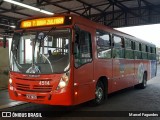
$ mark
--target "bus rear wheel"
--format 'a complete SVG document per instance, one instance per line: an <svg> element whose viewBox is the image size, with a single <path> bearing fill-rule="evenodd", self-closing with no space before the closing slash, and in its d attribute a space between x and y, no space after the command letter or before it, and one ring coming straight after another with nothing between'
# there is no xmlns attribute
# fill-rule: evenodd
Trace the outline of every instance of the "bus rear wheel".
<svg viewBox="0 0 160 120"><path fill-rule="evenodd" d="M95 94L95 98L96 99L92 100L92 105L99 105L103 103L105 98L104 93L105 95L104 90L104 86L102 82L103 81L98 81L97 85L96 86Z"/></svg>
<svg viewBox="0 0 160 120"><path fill-rule="evenodd" d="M145 73L144 72L143 79L142 83L141 83L137 85L135 85L135 88L143 89L146 88L147 84L147 74Z"/></svg>

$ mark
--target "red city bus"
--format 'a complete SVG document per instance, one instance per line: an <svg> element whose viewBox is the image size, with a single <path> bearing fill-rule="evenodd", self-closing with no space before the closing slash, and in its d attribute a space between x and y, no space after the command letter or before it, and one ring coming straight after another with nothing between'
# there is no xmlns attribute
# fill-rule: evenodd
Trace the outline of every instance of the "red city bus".
<svg viewBox="0 0 160 120"><path fill-rule="evenodd" d="M156 47L152 44L141 40L134 37L94 22L76 15L65 14L61 15L56 15L49 17L41 17L25 19L19 22L19 25L15 31L12 42L10 54L10 68L9 91L10 98L14 100L38 103L40 104L61 105L75 105L92 100L92 103L97 105L102 103L106 99L108 94L128 87L133 86L140 88L145 88L148 80L156 76Z"/></svg>

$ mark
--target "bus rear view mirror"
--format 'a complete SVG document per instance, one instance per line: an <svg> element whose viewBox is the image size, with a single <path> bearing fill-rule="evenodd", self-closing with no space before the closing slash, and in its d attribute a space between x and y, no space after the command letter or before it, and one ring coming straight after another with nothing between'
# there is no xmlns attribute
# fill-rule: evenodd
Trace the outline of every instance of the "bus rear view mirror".
<svg viewBox="0 0 160 120"><path fill-rule="evenodd" d="M7 40L6 41L6 36L4 36L3 39L3 47L6 48L6 44Z"/></svg>
<svg viewBox="0 0 160 120"><path fill-rule="evenodd" d="M41 33L37 32L36 39L38 39L38 41L42 41L40 40L44 39L45 35L43 32L39 32Z"/></svg>

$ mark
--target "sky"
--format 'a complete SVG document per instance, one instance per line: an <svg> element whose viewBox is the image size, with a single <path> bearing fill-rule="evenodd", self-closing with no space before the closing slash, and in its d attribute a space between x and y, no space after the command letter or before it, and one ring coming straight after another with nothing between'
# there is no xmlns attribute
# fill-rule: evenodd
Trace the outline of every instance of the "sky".
<svg viewBox="0 0 160 120"><path fill-rule="evenodd" d="M139 26L129 27L115 28L118 30L129 34L141 39L149 42L154 44L158 47L160 48L160 24L153 24L151 25L147 25Z"/></svg>

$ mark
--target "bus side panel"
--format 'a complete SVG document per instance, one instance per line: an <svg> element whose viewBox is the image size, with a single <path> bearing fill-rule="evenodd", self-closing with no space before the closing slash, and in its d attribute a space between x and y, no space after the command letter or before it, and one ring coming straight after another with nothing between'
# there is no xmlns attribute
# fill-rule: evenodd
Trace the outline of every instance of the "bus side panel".
<svg viewBox="0 0 160 120"><path fill-rule="evenodd" d="M76 95L75 94L74 104L77 104L85 102L90 100L94 98L95 94L95 89L92 88L95 88L95 82L93 82L93 62L90 63L88 63L78 68L75 68L74 73L74 92Z"/></svg>
<svg viewBox="0 0 160 120"><path fill-rule="evenodd" d="M150 64L150 69L149 67L150 71L150 79L156 76L157 66L157 61L155 60L151 60L149 66Z"/></svg>
<svg viewBox="0 0 160 120"><path fill-rule="evenodd" d="M124 77L126 84L125 88L126 87L128 87L133 86L134 82L134 78L135 80L134 75L134 60L132 59L125 59L125 63L124 66L125 64L124 69Z"/></svg>
<svg viewBox="0 0 160 120"><path fill-rule="evenodd" d="M119 90L123 88L124 88L124 84L125 84L123 81L122 77L124 73L124 59L119 59L115 58L114 60L113 58L113 75L112 88L112 92Z"/></svg>
<svg viewBox="0 0 160 120"><path fill-rule="evenodd" d="M150 69L148 68L149 62L148 60L135 60L135 82L133 83L137 84L142 83L143 79L143 75L146 70L147 74L151 73L150 72ZM149 76L146 77L149 79L151 78L148 78Z"/></svg>
<svg viewBox="0 0 160 120"><path fill-rule="evenodd" d="M94 69L94 76L95 80L99 80L100 77L105 76L108 80L108 85L107 90L108 88L108 93L111 93L112 87L112 71L113 73L112 68L112 59L96 59Z"/></svg>
<svg viewBox="0 0 160 120"><path fill-rule="evenodd" d="M133 86L134 78L134 64L133 60L119 59L113 59L113 73L112 92L120 90L126 88L130 86Z"/></svg>

